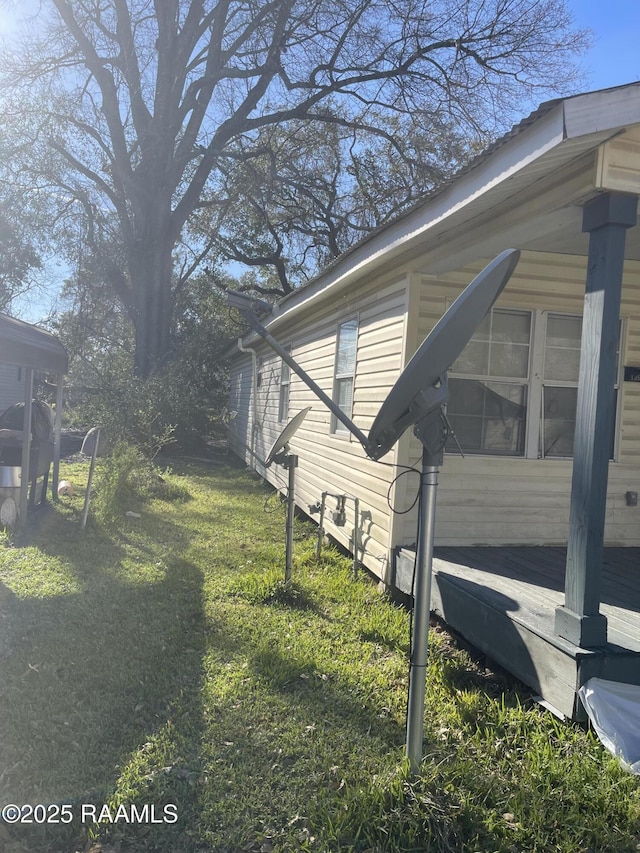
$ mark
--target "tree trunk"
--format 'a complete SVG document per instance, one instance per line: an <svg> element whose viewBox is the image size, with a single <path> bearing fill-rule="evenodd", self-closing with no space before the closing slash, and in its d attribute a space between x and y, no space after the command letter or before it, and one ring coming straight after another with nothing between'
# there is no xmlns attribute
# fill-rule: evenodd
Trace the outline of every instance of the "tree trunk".
<svg viewBox="0 0 640 853"><path fill-rule="evenodd" d="M169 240L156 239L140 241L137 251L132 249L129 264L135 307L135 315L133 319L135 331L135 348L134 367L136 375L145 379L165 366L169 354L173 299L172 288L172 261L171 244Z"/></svg>

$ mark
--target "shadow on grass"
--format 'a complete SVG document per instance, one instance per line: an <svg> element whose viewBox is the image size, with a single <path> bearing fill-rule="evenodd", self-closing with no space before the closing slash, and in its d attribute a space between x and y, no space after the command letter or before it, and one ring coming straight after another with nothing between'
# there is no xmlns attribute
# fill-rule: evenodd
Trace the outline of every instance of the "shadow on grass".
<svg viewBox="0 0 640 853"><path fill-rule="evenodd" d="M397 649L380 622L365 618L358 642L365 647L361 673L345 660L340 627L349 616L324 614L311 595L308 607L292 607L283 602L253 603L244 596L230 597L225 561L239 559L231 534L215 546L215 526L196 529L209 532L201 568L180 556L189 530L159 517L145 519L145 536L131 523L112 541L92 530L81 536L71 522L53 516L32 541L54 564L62 560L71 567L74 581L67 592L24 598L0 589L1 627L8 652L0 661L0 796L6 801L102 802L176 805L179 819L175 825L104 825L94 835L105 851L177 853L258 853L261 849L334 851L475 850L551 849L505 823L501 816L531 801L542 816L563 791L559 784L546 801L527 787L528 779L501 775L455 732L443 735L434 709L423 777L409 785L400 773L404 727L397 705L392 713L371 672ZM88 827L62 827L28 833L0 826L0 849L5 853L63 853L88 848ZM452 664L442 681L449 694L457 690L465 673ZM217 573L228 586L222 595L214 582ZM568 822L560 811L554 819L560 827ZM527 753L514 752L514 765ZM297 630L309 635L298 644ZM552 849L570 849L558 841Z"/></svg>
<svg viewBox="0 0 640 853"><path fill-rule="evenodd" d="M92 531L79 534L75 523L52 512L22 540L25 546L37 544L45 556L64 559L75 575L72 591L56 595L34 588L30 597L17 596L0 586L0 803L70 803L77 815L81 803L105 803L122 794L123 800L147 802L145 772L152 778L160 761L167 788L174 794L183 812L190 812L190 767L196 761L202 733L202 662L206 644L201 572L194 564L171 555L156 566L154 576L135 578L136 549L125 540L117 542ZM89 827L74 823L68 826L0 828L0 849L11 851L68 851L85 844ZM0 557L27 560L30 552L8 548ZM120 571L125 553L132 564L125 573ZM142 826L143 834L160 829ZM167 533L177 537L179 529Z"/></svg>
<svg viewBox="0 0 640 853"><path fill-rule="evenodd" d="M249 664L250 670L297 713L311 724L321 715L323 724L345 729L357 739L364 737L393 746L402 746L404 736L404 727L386 713L387 709L377 704L371 696L367 697L352 683L335 675L319 671L312 660L298 657L294 654L284 655L278 650L264 646L253 650Z"/></svg>

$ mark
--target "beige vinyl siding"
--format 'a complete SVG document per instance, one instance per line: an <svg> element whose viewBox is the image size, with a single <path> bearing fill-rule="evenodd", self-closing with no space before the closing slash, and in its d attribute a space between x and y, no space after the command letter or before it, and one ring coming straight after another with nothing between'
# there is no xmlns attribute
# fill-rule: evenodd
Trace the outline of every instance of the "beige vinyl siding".
<svg viewBox="0 0 640 853"><path fill-rule="evenodd" d="M436 522L436 544L477 545L525 544L548 545L565 545L567 540L572 469L571 460L468 455L463 459L455 454L447 454L440 472ZM582 314L586 273L586 259L572 256L525 252L512 278L497 303L498 307ZM610 463L605 538L609 545L640 545L640 510L625 505L625 491L637 491L640 483L640 388L638 384L620 382L620 413L617 425L619 437L617 458ZM480 263L438 278L424 276L418 284L420 312L416 348L445 309L484 264ZM626 262L621 311L624 332L622 364L640 365L640 263ZM396 545L415 543L416 511L405 516L398 528ZM403 439L406 455L411 464L420 464L421 446L408 432ZM412 501L413 495L409 492L403 501L403 507Z"/></svg>
<svg viewBox="0 0 640 853"><path fill-rule="evenodd" d="M333 397L337 330L340 323L355 318L358 322L353 411L353 420L363 432L367 433L380 406L402 369L405 337L407 279L403 276L393 280L365 282L338 306L314 306L314 312L300 312L295 322L278 328L276 338L284 346L290 346L293 358L329 396ZM331 433L331 413L293 372L290 389L288 420L306 406L313 407L291 442L291 451L300 457L296 473L296 504L304 511L321 500L322 493L343 494L360 499L361 520L358 537L363 551L361 555L367 568L380 577L387 577L391 530L391 515L386 497L396 469L369 460L359 442L349 433ZM284 425L278 422L280 359L269 347L259 341L253 344L262 364L260 385L257 390L257 424L253 467L274 486L284 492L287 473L278 464L266 469L261 463ZM352 551L354 538L354 501L349 499L346 504L347 521L344 527L335 526L330 517L336 506L335 498L326 498L325 531ZM240 443L236 435L247 431L243 421L237 424L233 447L235 453ZM384 461L393 461L392 453Z"/></svg>
<svg viewBox="0 0 640 853"><path fill-rule="evenodd" d="M412 273L394 282L375 281L354 290L335 307L314 305L313 312L299 312L294 323L279 327L276 337L331 397L333 390L337 327L343 321L357 317L358 327L353 420L366 433L399 372L445 309L485 264L480 262L440 277ZM572 460L447 455L440 476L437 511L436 544L520 544L561 545L567 542ZM323 491L359 497L364 515L360 528L366 567L383 577L393 548L416 542L416 509L406 515L393 515L387 499L399 510L407 508L415 498L418 476L403 477L391 487L396 470L368 460L358 442L348 434L331 434L331 414L295 374L291 378L288 419L305 406L313 407L291 444L301 459L296 475L296 502L304 511L319 501ZM278 417L281 360L261 341L253 344L260 361L260 386L257 390L257 426L252 437L252 364L250 355L239 354L233 366L230 407L239 413L230 426L231 448L278 488L285 489L286 473L277 465L266 471L258 460L264 459L283 426ZM497 307L582 314L587 259L572 256L524 252L515 274L500 299ZM622 383L616 461L611 463L607 506L606 543L640 545L640 512L625 503L625 491L637 491L640 480L640 383ZM640 262L626 263L621 314L624 324L622 364L640 366ZM409 430L384 461L419 465L422 448ZM335 499L327 500L327 531L349 549L353 549L353 501L347 501L347 525L337 529L328 516L335 508Z"/></svg>
<svg viewBox="0 0 640 853"><path fill-rule="evenodd" d="M253 368L252 359L250 354L241 353L233 363L230 373L230 384L228 408L228 437L230 449L251 466L253 446L252 438L253 420Z"/></svg>

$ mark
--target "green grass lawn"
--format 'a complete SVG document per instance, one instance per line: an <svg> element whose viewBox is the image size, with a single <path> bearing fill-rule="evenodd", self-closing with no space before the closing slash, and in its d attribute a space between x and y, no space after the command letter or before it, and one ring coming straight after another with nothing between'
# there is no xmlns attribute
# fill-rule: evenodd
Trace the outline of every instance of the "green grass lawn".
<svg viewBox="0 0 640 853"><path fill-rule="evenodd" d="M508 679L484 668L437 626L431 633L423 773L410 778L403 758L409 614L380 594L370 579L352 579L350 560L327 548L320 565L316 564L314 527L297 522L292 586L284 589L284 508L259 479L232 465L177 464L154 499L121 505L142 514L103 528L90 518L86 531L79 529L88 465L63 465L62 475L76 484L76 494L37 514L27 533L0 548L0 803L68 805L74 821L44 826L0 825L0 849L6 853L162 851L168 853L307 851L501 851L590 852L640 850L640 785L582 727L557 722ZM80 822L82 803L107 808L113 822ZM130 821L132 804L147 822Z"/></svg>

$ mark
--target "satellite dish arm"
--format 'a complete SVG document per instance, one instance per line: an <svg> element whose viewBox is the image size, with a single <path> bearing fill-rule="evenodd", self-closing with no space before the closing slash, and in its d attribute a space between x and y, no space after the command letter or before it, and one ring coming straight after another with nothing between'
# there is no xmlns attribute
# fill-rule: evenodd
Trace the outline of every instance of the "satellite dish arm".
<svg viewBox="0 0 640 853"><path fill-rule="evenodd" d="M362 431L358 429L354 423L296 362L292 357L279 343L260 323L255 315L248 311L242 311L245 317L253 329L282 359L310 389L330 410L334 415L359 441L367 453L369 444L367 438Z"/></svg>

